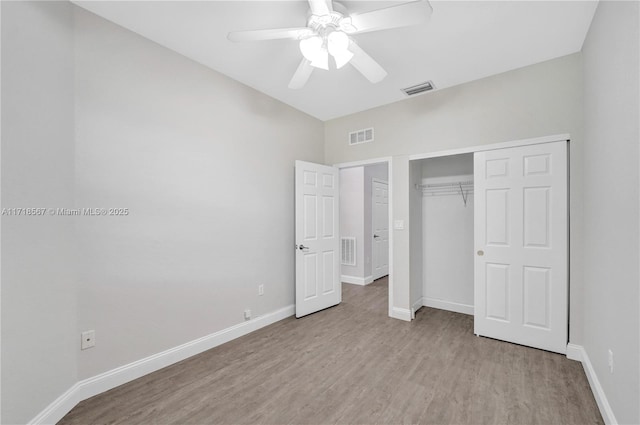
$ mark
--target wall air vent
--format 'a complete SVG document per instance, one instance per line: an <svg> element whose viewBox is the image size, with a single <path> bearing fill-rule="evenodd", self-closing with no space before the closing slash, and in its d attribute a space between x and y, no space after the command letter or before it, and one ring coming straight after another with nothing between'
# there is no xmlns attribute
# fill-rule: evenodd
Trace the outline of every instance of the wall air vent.
<svg viewBox="0 0 640 425"><path fill-rule="evenodd" d="M430 81L428 81L423 83L406 88L405 88L401 90L408 96L416 95L417 94L432 90L434 89L434 84Z"/></svg>
<svg viewBox="0 0 640 425"><path fill-rule="evenodd" d="M370 142L374 140L374 128L367 128L369 129L364 129L356 131L349 133L349 140L348 138L349 145L353 145Z"/></svg>
<svg viewBox="0 0 640 425"><path fill-rule="evenodd" d="M356 266L356 237L341 237L341 264L345 265Z"/></svg>

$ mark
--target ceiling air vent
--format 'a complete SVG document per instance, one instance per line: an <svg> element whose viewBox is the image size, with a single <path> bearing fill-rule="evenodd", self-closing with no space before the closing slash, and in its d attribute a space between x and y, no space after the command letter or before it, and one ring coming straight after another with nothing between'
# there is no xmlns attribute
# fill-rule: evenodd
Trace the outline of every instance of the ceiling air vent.
<svg viewBox="0 0 640 425"><path fill-rule="evenodd" d="M374 128L368 128L349 133L349 145L353 145L370 142L374 140Z"/></svg>
<svg viewBox="0 0 640 425"><path fill-rule="evenodd" d="M434 84L430 81L428 81L423 83L406 88L405 88L401 90L408 96L416 95L417 94L432 90L434 89Z"/></svg>

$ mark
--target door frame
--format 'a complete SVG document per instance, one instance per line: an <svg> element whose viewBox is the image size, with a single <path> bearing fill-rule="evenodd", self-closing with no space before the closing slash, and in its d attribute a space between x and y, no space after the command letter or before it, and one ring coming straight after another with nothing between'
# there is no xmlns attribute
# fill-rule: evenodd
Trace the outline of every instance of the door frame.
<svg viewBox="0 0 640 425"><path fill-rule="evenodd" d="M391 199L389 193L390 187L388 179L390 178L387 175L387 181L374 177L372 177L372 185L371 204L372 218L371 225L372 235L375 234L375 222L373 219L373 215L375 210L374 205L375 207L375 200L373 196L373 187L374 183L384 184L387 186L388 200L388 210L390 210L390 201ZM387 238L387 242L389 246L388 249L388 256L391 257L390 244L390 236L392 229L388 228L388 232L389 236ZM373 252L372 255L372 276L375 265L373 263ZM388 257L387 262L389 263L389 259ZM377 278L373 277L374 281ZM372 248L373 246L373 239L372 241ZM389 264L388 265L389 270Z"/></svg>
<svg viewBox="0 0 640 425"><path fill-rule="evenodd" d="M388 288L388 317L394 317L393 312L393 256L393 192L392 167L393 157L381 157L372 159L334 164L333 166L341 169L386 163L388 167L388 172L387 181L389 193L389 261Z"/></svg>
<svg viewBox="0 0 640 425"><path fill-rule="evenodd" d="M461 148L438 151L428 153L408 155L408 160L410 161L448 156L500 149L514 147L563 141L570 142L570 134L559 134L549 136L504 142L482 145L478 145Z"/></svg>

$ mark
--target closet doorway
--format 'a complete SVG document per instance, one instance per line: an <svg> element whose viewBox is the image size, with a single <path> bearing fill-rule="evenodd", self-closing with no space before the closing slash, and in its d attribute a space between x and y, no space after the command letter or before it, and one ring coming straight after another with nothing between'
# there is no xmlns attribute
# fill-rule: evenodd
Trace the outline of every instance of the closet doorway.
<svg viewBox="0 0 640 425"><path fill-rule="evenodd" d="M416 190L410 198L411 222L411 298L413 312L425 306L474 315L474 334L565 354L568 340L568 298L569 292L568 269L568 137L551 136L544 138L479 147L466 152L410 158L411 188Z"/></svg>
<svg viewBox="0 0 640 425"><path fill-rule="evenodd" d="M422 181L414 188L421 196L421 203L417 206L422 208L421 218L422 222L422 305L472 315L474 311L474 216L473 153L420 160L418 165Z"/></svg>

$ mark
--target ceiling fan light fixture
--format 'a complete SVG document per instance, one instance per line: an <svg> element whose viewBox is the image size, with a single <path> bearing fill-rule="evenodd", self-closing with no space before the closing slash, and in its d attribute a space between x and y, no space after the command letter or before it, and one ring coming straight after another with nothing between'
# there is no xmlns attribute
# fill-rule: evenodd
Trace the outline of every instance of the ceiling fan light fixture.
<svg viewBox="0 0 640 425"><path fill-rule="evenodd" d="M328 34L327 39L327 44L329 52L333 55L339 54L347 50L349 45L349 36L345 32L339 31L333 31Z"/></svg>
<svg viewBox="0 0 640 425"><path fill-rule="evenodd" d="M334 59L336 64L336 68L339 69L343 67L345 65L350 62L354 55L351 51L347 50L332 55Z"/></svg>
<svg viewBox="0 0 640 425"><path fill-rule="evenodd" d="M321 51L323 42L322 38L317 35L301 39L299 45L300 50L304 57L311 62L314 62Z"/></svg>
<svg viewBox="0 0 640 425"><path fill-rule="evenodd" d="M349 62L353 58L354 54L350 51L348 49L350 41L349 36L345 32L339 31L331 31L327 37L327 42L328 52L334 57L337 69L341 68Z"/></svg>
<svg viewBox="0 0 640 425"><path fill-rule="evenodd" d="M311 61L311 65L314 67L326 70L329 70L329 54L325 48L320 48L317 52L315 56L314 60Z"/></svg>

